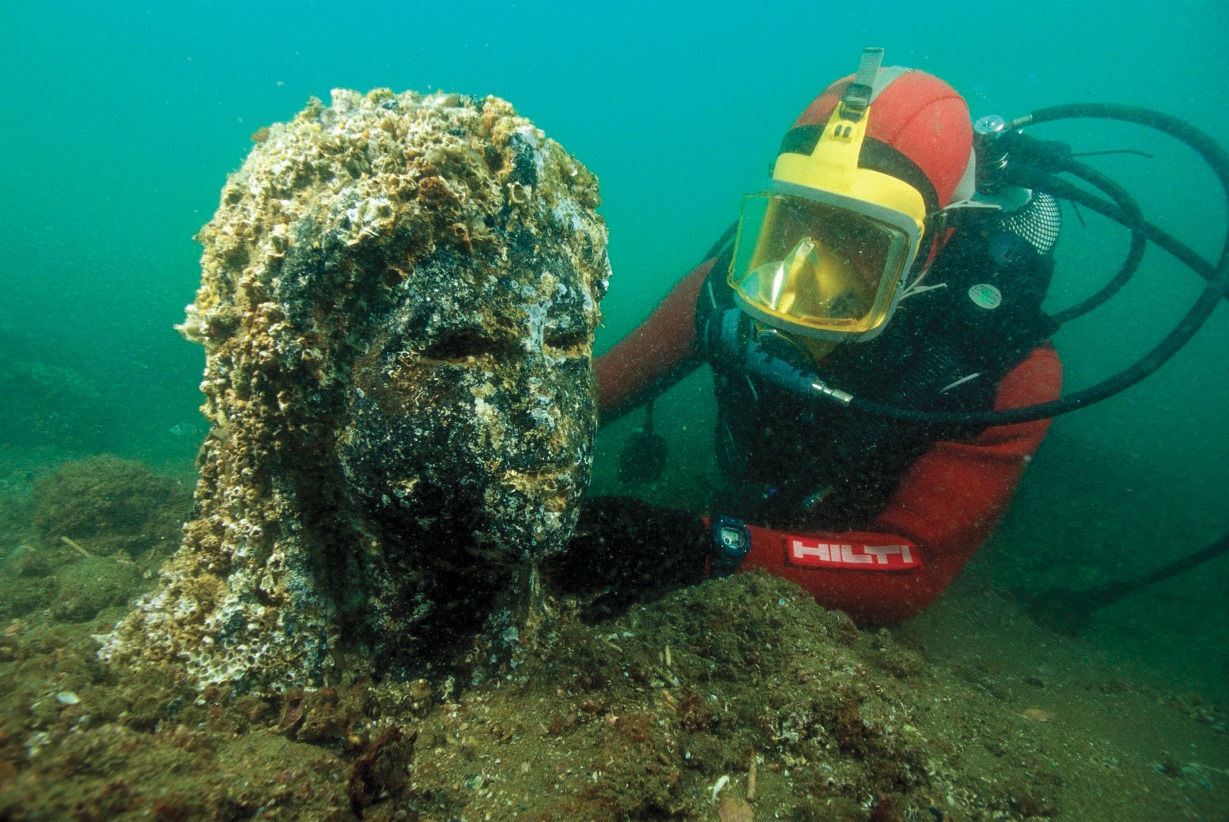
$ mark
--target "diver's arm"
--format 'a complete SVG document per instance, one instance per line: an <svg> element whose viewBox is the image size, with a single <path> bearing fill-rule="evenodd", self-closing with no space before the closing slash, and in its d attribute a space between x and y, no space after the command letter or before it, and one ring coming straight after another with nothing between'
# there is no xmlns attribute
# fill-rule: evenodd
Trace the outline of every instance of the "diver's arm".
<svg viewBox="0 0 1229 822"><path fill-rule="evenodd" d="M702 360L696 349L695 311L699 292L715 260L708 260L693 270L679 282L644 322L606 353L595 359L594 366L598 387L600 417L603 424L610 422L673 385L697 367Z"/></svg>
<svg viewBox="0 0 1229 822"><path fill-rule="evenodd" d="M987 537L1004 512L1028 462L1048 431L1049 420L988 428L972 442L938 441L909 468L883 512L860 534L792 534L750 527L752 547L739 570L763 569L793 581L810 591L822 606L846 611L860 621L876 624L899 622L923 610L938 596ZM1053 400L1061 394L1062 367L1056 351L1047 344L1038 348L1001 380L995 409L1005 409ZM842 567L807 567L786 557L795 539L810 556L831 552L830 546L852 545L846 558L855 559L869 551L901 556L900 545L920 559L920 567L897 570L862 570L850 562Z"/></svg>

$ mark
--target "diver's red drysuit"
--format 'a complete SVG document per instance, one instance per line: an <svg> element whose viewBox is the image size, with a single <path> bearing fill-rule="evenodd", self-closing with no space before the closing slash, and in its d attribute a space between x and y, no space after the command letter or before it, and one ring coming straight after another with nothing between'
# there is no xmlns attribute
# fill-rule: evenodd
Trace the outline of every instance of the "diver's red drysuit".
<svg viewBox="0 0 1229 822"><path fill-rule="evenodd" d="M739 570L761 569L793 581L810 591L823 606L843 610L865 623L893 623L915 614L932 603L986 538L1001 517L1028 462L1048 431L1049 420L990 427L968 442L938 441L906 470L886 506L860 532L807 534L776 531L751 525L752 547ZM641 326L595 362L601 412L609 420L678 381L703 361L697 349L695 314L699 292L714 263L711 259L684 278ZM1061 394L1062 366L1056 351L1047 343L1040 345L999 381L994 408L1002 410L1051 401Z"/></svg>

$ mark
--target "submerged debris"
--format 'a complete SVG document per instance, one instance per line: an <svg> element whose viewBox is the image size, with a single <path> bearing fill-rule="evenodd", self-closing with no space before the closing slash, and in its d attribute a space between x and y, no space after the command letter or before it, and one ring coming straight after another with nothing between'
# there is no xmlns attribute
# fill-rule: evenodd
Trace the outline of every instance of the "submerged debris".
<svg viewBox="0 0 1229 822"><path fill-rule="evenodd" d="M609 270L595 177L501 99L335 90L330 107L314 101L291 122L270 127L223 189L220 208L198 236L204 246L202 286L180 330L205 348L204 411L212 426L198 458L201 477L181 550L165 570L161 586L105 639L103 658L131 670L154 671L201 686L224 683L255 692L324 685L371 675L413 678L425 664L455 655L455 641L483 627L511 638L527 615L537 560L563 549L588 479L596 420L589 355Z"/></svg>

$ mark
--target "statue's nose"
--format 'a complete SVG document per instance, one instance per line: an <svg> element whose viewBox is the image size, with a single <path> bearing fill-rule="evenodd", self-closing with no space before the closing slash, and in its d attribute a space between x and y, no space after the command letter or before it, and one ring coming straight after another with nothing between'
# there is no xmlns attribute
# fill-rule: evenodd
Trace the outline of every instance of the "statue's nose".
<svg viewBox="0 0 1229 822"><path fill-rule="evenodd" d="M512 448L517 466L523 470L543 470L558 462L558 451L563 444L561 421L564 387L546 371L547 365L541 353L529 355L517 370L515 396L509 415L513 443Z"/></svg>

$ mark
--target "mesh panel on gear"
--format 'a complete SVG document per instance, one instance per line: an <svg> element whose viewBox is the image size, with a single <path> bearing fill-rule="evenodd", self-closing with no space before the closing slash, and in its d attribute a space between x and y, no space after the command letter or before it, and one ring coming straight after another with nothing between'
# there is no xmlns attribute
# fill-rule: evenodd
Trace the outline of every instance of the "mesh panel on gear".
<svg viewBox="0 0 1229 822"><path fill-rule="evenodd" d="M1012 233L1027 241L1043 256L1051 253L1057 241L1061 225L1061 212L1058 201L1051 195L1037 192L1024 207L1000 216L1000 223L1003 229Z"/></svg>

